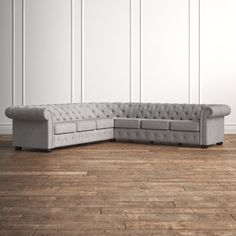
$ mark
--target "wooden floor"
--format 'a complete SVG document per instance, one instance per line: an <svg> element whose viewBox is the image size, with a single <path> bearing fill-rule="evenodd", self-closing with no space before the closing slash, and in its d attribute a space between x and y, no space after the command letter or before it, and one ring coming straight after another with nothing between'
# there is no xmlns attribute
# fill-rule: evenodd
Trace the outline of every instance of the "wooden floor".
<svg viewBox="0 0 236 236"><path fill-rule="evenodd" d="M212 236L227 236L236 235L236 135L226 135L225 146L214 146L208 149L203 149L187 147L165 146L142 144L112 142L106 142L59 149L49 153L44 153L29 151L14 151L11 145L11 136L4 135L0 137L0 235L32 236L49 236L54 235L63 236L95 236L99 235L114 236L127 235L142 236L158 235L165 236Z"/></svg>

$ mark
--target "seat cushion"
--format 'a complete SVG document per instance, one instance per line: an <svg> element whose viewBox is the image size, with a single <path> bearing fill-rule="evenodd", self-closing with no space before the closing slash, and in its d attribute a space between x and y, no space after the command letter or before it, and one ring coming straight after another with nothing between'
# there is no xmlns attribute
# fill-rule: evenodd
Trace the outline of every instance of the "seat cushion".
<svg viewBox="0 0 236 236"><path fill-rule="evenodd" d="M114 122L115 128L132 128L136 129L140 128L141 119L129 118L115 118Z"/></svg>
<svg viewBox="0 0 236 236"><path fill-rule="evenodd" d="M90 119L86 120L81 120L77 121L76 126L77 124L77 132L86 131L95 130L96 128L96 120Z"/></svg>
<svg viewBox="0 0 236 236"><path fill-rule="evenodd" d="M111 118L105 118L101 119L97 119L96 121L97 125L97 129L101 129L112 128L114 127L114 120Z"/></svg>
<svg viewBox="0 0 236 236"><path fill-rule="evenodd" d="M57 134L61 134L72 133L76 132L76 123L74 122L62 122L58 123L55 123L54 129L54 133Z"/></svg>
<svg viewBox="0 0 236 236"><path fill-rule="evenodd" d="M163 130L169 130L169 126L170 120L154 119L143 119L141 122L141 127L142 129L146 129Z"/></svg>
<svg viewBox="0 0 236 236"><path fill-rule="evenodd" d="M200 130L199 125L199 123L195 121L185 120L172 120L174 121L170 121L170 130L181 131L198 131Z"/></svg>

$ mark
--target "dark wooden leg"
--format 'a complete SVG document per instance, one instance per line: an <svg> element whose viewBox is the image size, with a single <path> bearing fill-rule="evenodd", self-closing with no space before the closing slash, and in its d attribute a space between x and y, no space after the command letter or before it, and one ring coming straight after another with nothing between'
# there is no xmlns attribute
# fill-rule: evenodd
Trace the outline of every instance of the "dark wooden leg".
<svg viewBox="0 0 236 236"><path fill-rule="evenodd" d="M208 148L208 145L201 145L201 148L206 149Z"/></svg>
<svg viewBox="0 0 236 236"><path fill-rule="evenodd" d="M15 150L19 151L22 150L22 147L18 146L15 146Z"/></svg>
<svg viewBox="0 0 236 236"><path fill-rule="evenodd" d="M116 139L110 139L110 142L116 142Z"/></svg>
<svg viewBox="0 0 236 236"><path fill-rule="evenodd" d="M223 142L218 142L217 145L223 145Z"/></svg>
<svg viewBox="0 0 236 236"><path fill-rule="evenodd" d="M44 151L45 153L49 153L53 150L51 149L45 149Z"/></svg>
<svg viewBox="0 0 236 236"><path fill-rule="evenodd" d="M179 146L182 146L182 143L178 143Z"/></svg>

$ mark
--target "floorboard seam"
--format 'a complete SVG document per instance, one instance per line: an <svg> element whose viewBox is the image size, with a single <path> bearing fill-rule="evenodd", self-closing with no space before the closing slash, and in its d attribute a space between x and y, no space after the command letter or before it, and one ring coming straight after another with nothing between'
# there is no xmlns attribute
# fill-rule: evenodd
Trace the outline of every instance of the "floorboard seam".
<svg viewBox="0 0 236 236"><path fill-rule="evenodd" d="M235 220L236 222L236 219L233 214L230 214L234 221Z"/></svg>
<svg viewBox="0 0 236 236"><path fill-rule="evenodd" d="M173 201L174 208L177 208L175 202Z"/></svg>

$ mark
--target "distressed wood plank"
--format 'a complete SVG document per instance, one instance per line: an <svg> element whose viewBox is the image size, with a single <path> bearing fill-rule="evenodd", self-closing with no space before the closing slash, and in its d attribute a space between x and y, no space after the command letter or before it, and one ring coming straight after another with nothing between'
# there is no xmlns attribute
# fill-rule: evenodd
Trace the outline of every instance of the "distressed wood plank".
<svg viewBox="0 0 236 236"><path fill-rule="evenodd" d="M224 146L215 146L205 150L194 147L167 146L118 142L114 143L104 142L58 149L50 153L43 153L25 150L16 153L11 146L11 135L0 135L0 235L53 236L69 235L88 236L94 235L117 236L144 235L177 236L232 236L236 234L236 135L226 135Z"/></svg>

